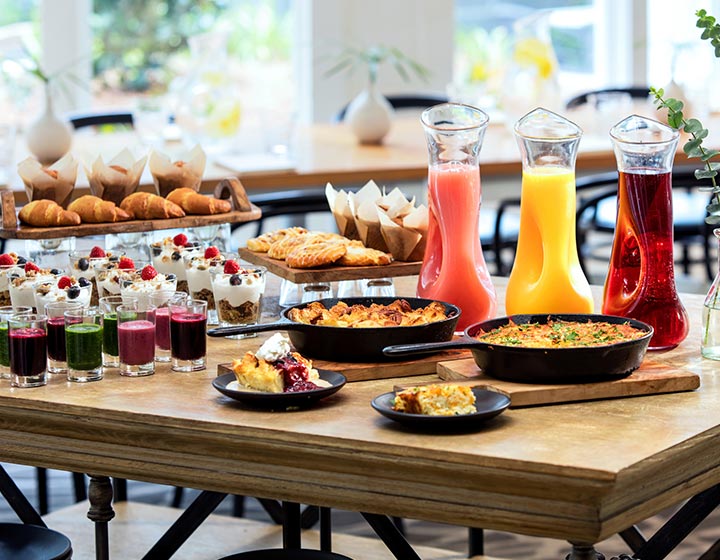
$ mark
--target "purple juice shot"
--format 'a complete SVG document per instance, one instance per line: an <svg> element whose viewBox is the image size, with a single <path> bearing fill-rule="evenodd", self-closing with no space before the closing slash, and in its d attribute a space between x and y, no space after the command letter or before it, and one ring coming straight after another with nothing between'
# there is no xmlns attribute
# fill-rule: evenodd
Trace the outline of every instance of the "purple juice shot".
<svg viewBox="0 0 720 560"><path fill-rule="evenodd" d="M60 362L65 362L67 358L66 353L65 328L64 317L52 317L48 319L47 330L47 354L50 359Z"/></svg>
<svg viewBox="0 0 720 560"><path fill-rule="evenodd" d="M161 349L170 351L170 320L169 309L166 307L156 309L156 319L155 344Z"/></svg>
<svg viewBox="0 0 720 560"><path fill-rule="evenodd" d="M41 374L46 370L47 354L47 338L45 330L41 328L31 327L12 330L9 337L10 345L10 367L12 374L20 376L36 376Z"/></svg>
<svg viewBox="0 0 720 560"><path fill-rule="evenodd" d="M134 366L144 365L154 361L156 332L155 326L152 322L144 320L136 320L119 323L118 330L119 356L121 363Z"/></svg>
<svg viewBox="0 0 720 560"><path fill-rule="evenodd" d="M195 313L180 313L178 314L173 314L170 321L170 332L172 351L172 357L182 360L197 360L203 358L206 354L206 318L203 314Z"/></svg>

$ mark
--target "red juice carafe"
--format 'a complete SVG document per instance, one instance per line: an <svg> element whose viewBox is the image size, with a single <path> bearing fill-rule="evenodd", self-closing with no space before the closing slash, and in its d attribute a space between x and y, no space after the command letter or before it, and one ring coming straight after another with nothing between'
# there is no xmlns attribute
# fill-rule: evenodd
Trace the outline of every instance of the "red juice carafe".
<svg viewBox="0 0 720 560"><path fill-rule="evenodd" d="M687 313L677 294L674 276L672 198L671 172L679 135L677 131L659 122L637 116L630 116L613 127L610 132L614 147L619 173L618 200L616 226L608 274L605 284L602 313L633 318L650 324L655 331L650 343L650 349L668 349L677 346L688 334L689 326Z"/></svg>
<svg viewBox="0 0 720 560"><path fill-rule="evenodd" d="M457 329L494 317L497 305L495 291L482 252L479 231L479 218L481 198L481 185L478 159L483 138L489 119L483 111L466 105L448 103L434 106L423 112L421 120L425 131L429 153L428 195L429 219L426 249L418 281L417 296L449 302L459 306L462 312Z"/></svg>

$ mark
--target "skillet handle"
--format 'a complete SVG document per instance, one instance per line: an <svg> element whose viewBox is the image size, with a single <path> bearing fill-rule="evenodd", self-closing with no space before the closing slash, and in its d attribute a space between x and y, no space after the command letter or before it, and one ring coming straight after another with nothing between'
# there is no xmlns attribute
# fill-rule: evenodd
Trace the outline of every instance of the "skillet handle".
<svg viewBox="0 0 720 560"><path fill-rule="evenodd" d="M474 348L478 346L478 342L473 340L463 339L459 340L433 343L425 343L398 345L394 345L383 348L383 354L387 356L403 356L410 355L434 353L446 350Z"/></svg>
<svg viewBox="0 0 720 560"><path fill-rule="evenodd" d="M207 335L213 337L221 337L238 334L243 334L281 330L289 331L298 330L298 324L287 322L275 322L271 323L265 323L249 325L236 325L214 328L207 331Z"/></svg>

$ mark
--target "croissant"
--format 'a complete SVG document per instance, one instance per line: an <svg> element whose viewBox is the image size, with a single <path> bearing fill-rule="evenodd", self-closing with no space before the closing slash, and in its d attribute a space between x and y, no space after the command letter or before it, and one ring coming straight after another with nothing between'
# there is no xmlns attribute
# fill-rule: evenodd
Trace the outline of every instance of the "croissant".
<svg viewBox="0 0 720 560"><path fill-rule="evenodd" d="M39 227L58 226L66 226L79 225L81 222L80 216L75 212L64 209L53 200L45 199L33 201L24 206L19 213L20 220L30 225Z"/></svg>
<svg viewBox="0 0 720 560"><path fill-rule="evenodd" d="M126 197L121 203L120 207L124 210L134 215L136 219L152 219L177 218L185 216L185 212L176 204L157 195L145 192L136 192Z"/></svg>
<svg viewBox="0 0 720 560"><path fill-rule="evenodd" d="M68 209L77 213L80 217L83 223L103 223L124 221L132 219L133 216L123 209L116 206L114 202L108 201L92 195L83 195L69 204Z"/></svg>
<svg viewBox="0 0 720 560"><path fill-rule="evenodd" d="M168 194L166 198L179 206L188 214L213 214L229 212L231 209L231 205L229 201L219 199L203 195L188 187L176 188Z"/></svg>

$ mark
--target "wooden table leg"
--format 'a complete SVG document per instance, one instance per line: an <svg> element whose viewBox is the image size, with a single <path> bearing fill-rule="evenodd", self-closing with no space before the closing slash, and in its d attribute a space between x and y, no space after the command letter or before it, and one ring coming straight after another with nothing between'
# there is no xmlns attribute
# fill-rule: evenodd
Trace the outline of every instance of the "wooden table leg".
<svg viewBox="0 0 720 560"><path fill-rule="evenodd" d="M594 549L594 545L583 543L569 543L572 545L572 549L571 553L567 555L565 560L605 560L605 557Z"/></svg>
<svg viewBox="0 0 720 560"><path fill-rule="evenodd" d="M108 522L114 518L115 513L112 507L113 491L112 484L110 478L106 476L101 476L89 475L90 478L88 495L90 506L87 517L95 523L95 538L96 560L109 560L109 547Z"/></svg>

